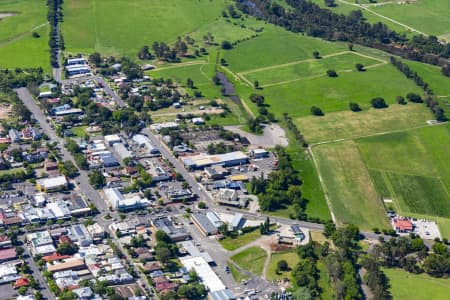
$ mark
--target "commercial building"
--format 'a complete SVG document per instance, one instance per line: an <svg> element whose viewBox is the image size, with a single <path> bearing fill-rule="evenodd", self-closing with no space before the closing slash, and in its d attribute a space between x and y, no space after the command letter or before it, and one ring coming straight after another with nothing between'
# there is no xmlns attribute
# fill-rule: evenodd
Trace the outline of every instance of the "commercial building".
<svg viewBox="0 0 450 300"><path fill-rule="evenodd" d="M251 153L249 153L252 158L257 159L265 158L269 156L269 152L267 150L263 149L254 149L249 152Z"/></svg>
<svg viewBox="0 0 450 300"><path fill-rule="evenodd" d="M183 157L182 160L186 168L195 169L203 169L210 166L219 165L226 167L230 167L238 165L247 164L249 159L247 155L240 151L235 151L237 152L232 152L224 154L214 155L201 154Z"/></svg>
<svg viewBox="0 0 450 300"><path fill-rule="evenodd" d="M121 143L122 141L119 135L115 134L111 135L108 135L104 136L104 142L111 147L112 146L117 143Z"/></svg>
<svg viewBox="0 0 450 300"><path fill-rule="evenodd" d="M10 129L8 133L9 134L9 138L11 143L19 143L21 140L19 132L15 129Z"/></svg>
<svg viewBox="0 0 450 300"><path fill-rule="evenodd" d="M7 249L0 249L0 263L7 261L16 259L17 257L16 249L14 248L11 248Z"/></svg>
<svg viewBox="0 0 450 300"><path fill-rule="evenodd" d="M230 224L231 228L231 230L237 230L241 228L244 224L246 220L245 219L242 213L236 213L233 217L233 218Z"/></svg>
<svg viewBox="0 0 450 300"><path fill-rule="evenodd" d="M130 194L124 195L116 188L108 188L103 190L107 201L113 209L121 211L131 210L146 207L150 204L149 200L137 194Z"/></svg>
<svg viewBox="0 0 450 300"><path fill-rule="evenodd" d="M73 258L69 259L65 260L67 261L52 264L47 266L47 270L50 272L59 272L69 270L80 270L85 268L85 264L83 259L77 258Z"/></svg>
<svg viewBox="0 0 450 300"><path fill-rule="evenodd" d="M143 148L144 148L147 155L154 156L160 155L160 151L154 146L153 146L148 137L145 136L140 134L135 134L132 139L133 141L138 147Z"/></svg>
<svg viewBox="0 0 450 300"><path fill-rule="evenodd" d="M202 234L206 236L213 235L218 233L218 229L210 220L205 214L199 213L192 213L191 218L193 222Z"/></svg>
<svg viewBox="0 0 450 300"><path fill-rule="evenodd" d="M114 153L118 154L117 155L122 161L127 158L132 158L133 156L132 152L127 149L123 143L119 142L118 143L114 143L112 147L113 147Z"/></svg>
<svg viewBox="0 0 450 300"><path fill-rule="evenodd" d="M405 233L412 232L414 228L414 226L411 220L404 218L394 218L392 221L393 226L395 230L401 233Z"/></svg>
<svg viewBox="0 0 450 300"><path fill-rule="evenodd" d="M152 226L157 230L161 230L165 232L171 239L171 240L175 242L184 241L190 238L190 236L188 232L183 228L176 228L169 217L164 216L162 217L156 218L152 220Z"/></svg>
<svg viewBox="0 0 450 300"><path fill-rule="evenodd" d="M118 160L110 153L103 155L100 156L100 160L104 168L111 168L115 167L120 166L120 164Z"/></svg>
<svg viewBox="0 0 450 300"><path fill-rule="evenodd" d="M235 300L238 298L228 289L224 289L226 290L223 290L211 292L208 295L208 299L211 300Z"/></svg>
<svg viewBox="0 0 450 300"><path fill-rule="evenodd" d="M190 256L195 257L199 256L204 258L207 263L210 264L214 264L214 259L210 256L208 252L203 252L198 249L194 244L192 241L182 241L184 242L180 242L181 248L181 250L187 252Z"/></svg>
<svg viewBox="0 0 450 300"><path fill-rule="evenodd" d="M58 191L66 189L68 186L68 182L65 176L60 176L52 178L48 178L37 180L37 189L41 192L45 192L49 193Z"/></svg>
<svg viewBox="0 0 450 300"><path fill-rule="evenodd" d="M93 239L95 241L99 241L103 240L104 237L105 239L106 233L103 227L97 223L93 223L95 224L89 225L86 228L90 235Z"/></svg>
<svg viewBox="0 0 450 300"><path fill-rule="evenodd" d="M186 200L190 200L195 198L197 196L189 189L180 189L178 190L172 190L167 192L167 195L170 201L175 202Z"/></svg>
<svg viewBox="0 0 450 300"><path fill-rule="evenodd" d="M69 238L80 246L82 247L86 247L93 243L92 237L90 235L86 227L82 224L75 224L77 225L72 225L69 231Z"/></svg>
<svg viewBox="0 0 450 300"><path fill-rule="evenodd" d="M0 284L3 284L15 281L21 277L18 273L15 265L13 264L0 264Z"/></svg>
<svg viewBox="0 0 450 300"><path fill-rule="evenodd" d="M195 257L189 256L181 257L180 260L183 266L188 270L194 270L201 279L203 284L207 287L210 292L214 292L219 291L227 289L226 288L222 281L212 269L210 265L206 262L204 258L200 256Z"/></svg>

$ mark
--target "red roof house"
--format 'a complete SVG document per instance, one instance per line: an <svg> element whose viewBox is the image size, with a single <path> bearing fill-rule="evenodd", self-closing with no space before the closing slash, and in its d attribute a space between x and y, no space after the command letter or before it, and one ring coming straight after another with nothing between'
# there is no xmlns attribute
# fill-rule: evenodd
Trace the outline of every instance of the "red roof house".
<svg viewBox="0 0 450 300"><path fill-rule="evenodd" d="M72 257L69 255L61 255L56 252L52 254L47 256L44 256L42 259L47 262L52 262L54 261L66 259Z"/></svg>
<svg viewBox="0 0 450 300"><path fill-rule="evenodd" d="M412 220L407 219L395 218L393 221L394 226L395 230L399 231L400 232L411 232L413 229L413 225L411 221Z"/></svg>
<svg viewBox="0 0 450 300"><path fill-rule="evenodd" d="M22 278L24 277L20 278L15 281L14 288L16 289L24 286L28 286L29 284L29 280L26 278Z"/></svg>
<svg viewBox="0 0 450 300"><path fill-rule="evenodd" d="M16 249L14 248L9 248L7 249L0 249L0 262L2 262L10 260L16 259L17 257Z"/></svg>

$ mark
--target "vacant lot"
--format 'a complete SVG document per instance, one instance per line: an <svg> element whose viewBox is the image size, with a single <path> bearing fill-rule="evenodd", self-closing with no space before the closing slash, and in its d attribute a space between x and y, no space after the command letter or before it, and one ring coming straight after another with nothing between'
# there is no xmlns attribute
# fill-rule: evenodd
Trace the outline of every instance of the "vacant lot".
<svg viewBox="0 0 450 300"><path fill-rule="evenodd" d="M320 174L324 182L325 191L330 199L333 211L339 223L355 224L364 229L370 229L374 227L387 228L388 224L383 205L379 196L376 191L366 167L361 157L355 142L351 141L346 141L338 143L327 144L314 147L313 151L316 157Z"/></svg>
<svg viewBox="0 0 450 300"><path fill-rule="evenodd" d="M293 62L286 64L276 65L240 73L241 75L246 77L250 82L259 81L259 84L263 87L275 85L285 82L291 82L315 77L326 76L326 71L331 69L336 71L337 73L344 72L355 71L355 64L361 64L366 67L373 66L384 62L367 57L358 55L356 52L340 52L318 59L310 59Z"/></svg>
<svg viewBox="0 0 450 300"><path fill-rule="evenodd" d="M231 257L231 261L232 260L243 269L247 270L257 275L261 275L263 270L265 260L266 260L267 256L266 252L262 249L258 247L251 247Z"/></svg>
<svg viewBox="0 0 450 300"><path fill-rule="evenodd" d="M390 290L394 299L399 299L420 300L424 299L443 300L447 300L450 293L450 280L448 279L434 278L425 274L416 275L400 269L383 269L389 280Z"/></svg>
<svg viewBox="0 0 450 300"><path fill-rule="evenodd" d="M273 280L277 279L290 278L291 276L291 271L296 265L300 261L296 251L292 250L288 251L272 253L269 265L266 276L268 280ZM286 271L278 273L277 270L278 266L277 265L280 260L286 260L289 269Z"/></svg>
<svg viewBox="0 0 450 300"><path fill-rule="evenodd" d="M308 142L313 143L352 138L392 131L422 126L426 126L426 120L432 119L432 115L424 105L416 104L400 105L394 104L385 109L370 109L358 112L353 112L349 110L340 112L330 113L322 117L310 116L296 119L296 123Z"/></svg>
<svg viewBox="0 0 450 300"><path fill-rule="evenodd" d="M132 1L112 0L65 0L64 5L65 20L63 24L63 30L67 48L69 52L91 52L98 51L104 54L119 54L131 56L135 56L139 48L145 45L151 46L154 41L170 43L175 41L177 37L189 34L205 24L212 22L219 17L224 6L229 1L215 0L187 1L183 0L136 0Z"/></svg>

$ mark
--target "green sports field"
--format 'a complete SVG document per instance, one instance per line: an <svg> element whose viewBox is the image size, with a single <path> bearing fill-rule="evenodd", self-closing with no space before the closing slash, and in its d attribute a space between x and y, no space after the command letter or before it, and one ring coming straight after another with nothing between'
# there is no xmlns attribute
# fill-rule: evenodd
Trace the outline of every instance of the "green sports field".
<svg viewBox="0 0 450 300"><path fill-rule="evenodd" d="M447 300L450 293L450 280L442 278L435 278L425 274L415 274L409 273L401 269L383 269L383 271L387 276L389 280L390 290L394 300L399 299L420 300L424 299L443 300Z"/></svg>
<svg viewBox="0 0 450 300"><path fill-rule="evenodd" d="M391 104L387 109L370 109L358 112L353 112L349 110L327 114L323 117L309 116L298 118L295 120L298 127L305 137L307 142L311 144L342 139L351 139L363 136L370 135L422 126L426 126L426 121L433 118L428 108L421 104L410 104L406 105Z"/></svg>
<svg viewBox="0 0 450 300"><path fill-rule="evenodd" d="M360 139L357 141L360 152L368 168L379 194L384 198L392 199L394 207L404 214L410 213L441 217L450 217L449 176L447 165L450 160L450 154L445 150L445 146L450 142L450 131L447 125L436 126Z"/></svg>
<svg viewBox="0 0 450 300"><path fill-rule="evenodd" d="M45 0L6 0L0 2L0 15L5 14L10 14L12 15L0 19L0 68L11 68L42 67L49 73L50 67L48 47L48 34L49 26L46 19L47 11ZM32 32L36 32L41 36L38 38L32 38Z"/></svg>
<svg viewBox="0 0 450 300"><path fill-rule="evenodd" d="M379 196L372 182L367 168L358 150L357 144L352 141L344 141L344 142L320 145L313 148L313 152L316 158L319 171L324 184L325 192L328 196L331 202L332 209L339 224L357 224L361 229L369 230L375 227L382 228L388 228L389 226L383 205Z"/></svg>
<svg viewBox="0 0 450 300"><path fill-rule="evenodd" d="M98 51L105 55L111 54L135 56L139 48L145 45L151 46L154 41L170 43L175 41L178 36L188 35L206 24L214 22L220 15L228 1L218 0L202 0L196 1L174 0L136 0L132 1L112 0L65 0L64 4L65 20L62 26L68 52L91 52Z"/></svg>

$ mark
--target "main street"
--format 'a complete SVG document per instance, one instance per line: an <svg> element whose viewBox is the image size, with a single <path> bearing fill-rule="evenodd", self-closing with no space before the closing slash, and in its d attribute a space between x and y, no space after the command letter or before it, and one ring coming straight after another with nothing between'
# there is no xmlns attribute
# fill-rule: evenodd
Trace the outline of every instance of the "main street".
<svg viewBox="0 0 450 300"><path fill-rule="evenodd" d="M64 140L58 136L48 123L46 117L35 101L28 89L24 88L21 88L16 90L19 97L24 104L38 121L40 123L43 130L49 137L53 141L58 142L61 146L61 151L63 160L71 160L75 165L75 161L71 153L66 150L64 146ZM105 229L109 229L109 225L115 220L113 219L108 220L104 218L107 214L115 215L114 213L110 212L108 207L100 195L90 184L88 180L88 172L80 169L80 174L77 178L78 186L77 188L99 209L100 213L96 218L96 221ZM114 242L125 256L129 262L133 261L129 254L125 250L115 236L114 233L110 233ZM152 291L152 288L147 281L145 275L137 268L132 264L133 268L141 277L140 283L145 286L148 290Z"/></svg>

